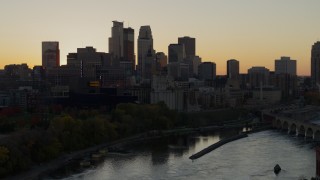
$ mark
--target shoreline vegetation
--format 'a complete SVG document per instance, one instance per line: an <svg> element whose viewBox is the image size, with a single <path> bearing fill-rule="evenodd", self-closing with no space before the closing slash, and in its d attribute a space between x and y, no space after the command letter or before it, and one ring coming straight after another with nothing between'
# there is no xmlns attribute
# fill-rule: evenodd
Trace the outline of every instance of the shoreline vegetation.
<svg viewBox="0 0 320 180"><path fill-rule="evenodd" d="M0 138L0 177L10 179L36 179L47 172L57 168L72 159L77 158L81 158L85 153L97 151L103 148L130 142L141 141L151 138L157 138L178 133L189 133L192 131L211 131L218 128L223 128L248 125L252 120L248 111L243 109L224 109L207 112L200 112L187 114L170 110L162 103L154 105L120 104L111 112L107 112L103 109L99 110L81 110L69 108L56 110L46 114L46 120L35 120L32 115L20 112L13 115L9 113L7 116L0 116L0 130L4 126L8 126L7 121L10 126L14 126L14 131ZM26 122L21 123L20 116L23 116ZM29 122L25 119L29 118Z"/></svg>

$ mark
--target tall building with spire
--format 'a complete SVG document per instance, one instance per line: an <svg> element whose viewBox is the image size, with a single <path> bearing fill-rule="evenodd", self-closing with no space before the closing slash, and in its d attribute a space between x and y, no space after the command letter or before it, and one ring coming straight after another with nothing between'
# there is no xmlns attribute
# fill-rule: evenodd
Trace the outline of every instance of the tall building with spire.
<svg viewBox="0 0 320 180"><path fill-rule="evenodd" d="M320 88L320 87L317 86L320 85L320 41L317 42L313 44L315 45L312 46L311 55L311 78L313 87L317 88L316 87Z"/></svg>
<svg viewBox="0 0 320 180"><path fill-rule="evenodd" d="M140 77L144 77L146 73L146 64L147 56L149 60L150 58L150 52L151 54L151 55L155 55L155 52L153 48L153 41L152 32L150 26L146 25L148 26L141 26L139 31L138 42L138 67L137 65L138 74Z"/></svg>

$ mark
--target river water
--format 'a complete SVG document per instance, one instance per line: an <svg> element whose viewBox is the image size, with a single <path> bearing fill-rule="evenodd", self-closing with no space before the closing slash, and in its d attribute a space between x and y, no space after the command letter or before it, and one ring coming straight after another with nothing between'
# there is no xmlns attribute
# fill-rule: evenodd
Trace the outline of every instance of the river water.
<svg viewBox="0 0 320 180"><path fill-rule="evenodd" d="M73 175L64 179L81 180L122 180L129 179L144 180L155 179L164 180L168 179L181 180L187 179L194 180L203 179L218 180L223 179L252 180L260 180L277 179L281 180L288 179L298 179L303 176L309 179L315 175L315 149L313 143L308 143L305 139L292 136L276 131L271 130L248 135L249 137L226 144L204 156L194 161L189 160L189 156L218 141L223 138L229 137L233 132L227 132L223 133L219 132L207 135L191 135L152 141L144 144L137 144L125 148L132 152L128 154L108 154L104 162L92 169L88 169L81 173ZM280 165L282 169L281 173L277 176L273 173L273 168L276 164Z"/></svg>

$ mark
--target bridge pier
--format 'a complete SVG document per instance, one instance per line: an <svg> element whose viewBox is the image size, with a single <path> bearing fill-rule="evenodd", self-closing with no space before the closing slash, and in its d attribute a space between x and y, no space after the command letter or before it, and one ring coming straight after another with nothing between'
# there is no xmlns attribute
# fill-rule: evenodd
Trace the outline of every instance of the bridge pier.
<svg viewBox="0 0 320 180"><path fill-rule="evenodd" d="M297 135L297 130L298 132L296 125L294 124L292 124L289 129L288 134L293 135Z"/></svg>
<svg viewBox="0 0 320 180"><path fill-rule="evenodd" d="M310 128L308 128L305 133L305 138L308 139L313 139L313 134L314 136L313 130Z"/></svg>
<svg viewBox="0 0 320 180"><path fill-rule="evenodd" d="M304 126L300 126L299 130L297 127L297 133L298 131L297 136L302 137L304 137L306 133Z"/></svg>
<svg viewBox="0 0 320 180"><path fill-rule="evenodd" d="M315 131L313 136L313 140L316 141L320 141L320 131L318 130L319 131Z"/></svg>
<svg viewBox="0 0 320 180"><path fill-rule="evenodd" d="M287 122L285 121L282 126L282 130L288 133L289 133L289 126Z"/></svg>

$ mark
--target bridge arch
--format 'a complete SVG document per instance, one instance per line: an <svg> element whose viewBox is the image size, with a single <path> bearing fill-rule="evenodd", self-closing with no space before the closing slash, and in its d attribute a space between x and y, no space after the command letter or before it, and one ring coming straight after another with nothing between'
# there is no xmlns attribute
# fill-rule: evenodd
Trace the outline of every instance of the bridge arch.
<svg viewBox="0 0 320 180"><path fill-rule="evenodd" d="M294 123L292 123L290 127L288 132L290 133L288 134L296 134L297 128L296 124Z"/></svg>
<svg viewBox="0 0 320 180"><path fill-rule="evenodd" d="M288 131L289 131L289 125L287 121L284 121L282 127L283 130Z"/></svg>
<svg viewBox="0 0 320 180"><path fill-rule="evenodd" d="M313 138L313 129L309 127L310 128L307 128L305 135L306 138Z"/></svg>
<svg viewBox="0 0 320 180"><path fill-rule="evenodd" d="M301 125L298 130L298 136L305 136L306 132L304 125Z"/></svg>
<svg viewBox="0 0 320 180"><path fill-rule="evenodd" d="M316 130L318 131L315 131L314 136L314 141L320 141L320 130Z"/></svg>
<svg viewBox="0 0 320 180"><path fill-rule="evenodd" d="M276 128L278 129L282 129L282 124L280 119L279 118L276 122Z"/></svg>

